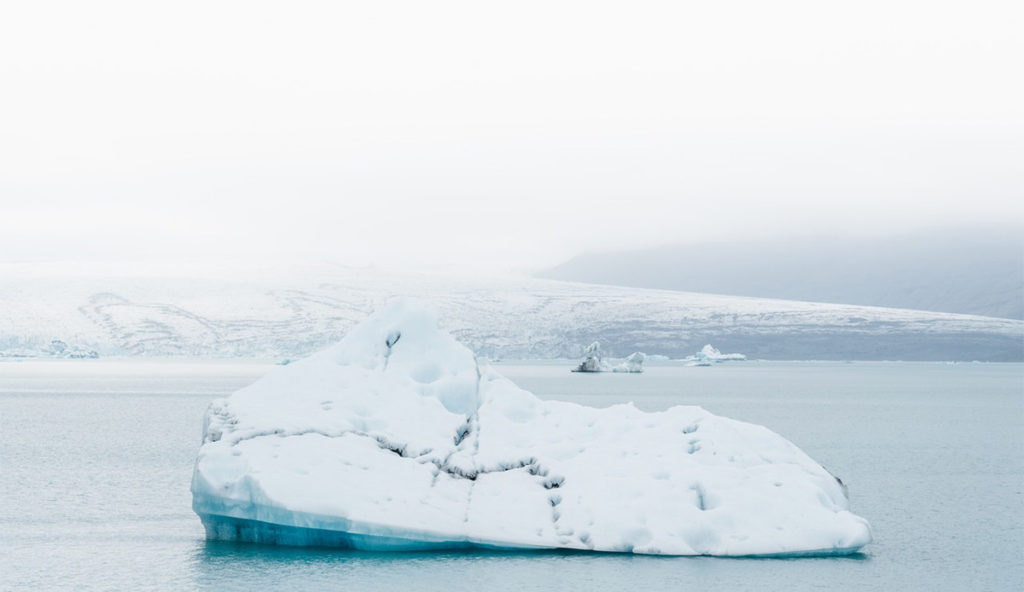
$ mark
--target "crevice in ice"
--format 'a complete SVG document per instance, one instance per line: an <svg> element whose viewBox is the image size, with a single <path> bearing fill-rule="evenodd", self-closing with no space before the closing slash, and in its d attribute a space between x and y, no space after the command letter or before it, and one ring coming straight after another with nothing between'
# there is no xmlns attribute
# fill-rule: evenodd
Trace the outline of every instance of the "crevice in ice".
<svg viewBox="0 0 1024 592"><path fill-rule="evenodd" d="M466 508L464 516L464 522L469 523L469 516L476 478L481 473L476 463L476 459L479 451L480 443L480 434L479 409L481 405L480 394L480 388L482 380L482 376L478 358L474 355L474 363L476 374L476 379L474 395L475 410L468 419L468 424L473 436L472 451L470 455L470 459L472 466L473 476L467 492L466 504Z"/></svg>
<svg viewBox="0 0 1024 592"><path fill-rule="evenodd" d="M475 481L481 474L497 473L525 469L531 476L548 477L550 471L541 464L536 458L532 457L515 461L498 463L497 465L481 467L477 466L467 469L453 464L449 464L448 459L450 453L446 459L440 460L436 458L425 459L421 462L431 462L439 472L443 472L453 477ZM546 489L555 489L560 487L564 481L564 476L556 475L542 481L541 485Z"/></svg>
<svg viewBox="0 0 1024 592"><path fill-rule="evenodd" d="M475 458L479 448L479 435L480 429L478 424L476 429L473 433L474 437L473 448L471 459L473 468L471 477L467 476L471 482L467 492L466 503L464 518L465 523L469 523L469 514L472 503L472 499L474 491L475 482L479 472L476 467ZM473 413L474 423L478 422L478 413Z"/></svg>
<svg viewBox="0 0 1024 592"><path fill-rule="evenodd" d="M703 511L707 510L706 494L703 488L700 483L696 483L690 488L695 491L696 497L696 503L699 510Z"/></svg>
<svg viewBox="0 0 1024 592"><path fill-rule="evenodd" d="M314 434L327 438L339 438L347 436L355 436L373 439L380 449L391 452L403 458L413 458L422 456L430 452L430 449L419 451L414 454L409 452L408 444L401 444L393 442L382 435L369 433L357 430L343 430L336 432L327 432L322 430L312 429L289 431L282 429L274 429L246 434L232 439L229 445L234 446L249 440L266 437L295 437Z"/></svg>
<svg viewBox="0 0 1024 592"><path fill-rule="evenodd" d="M848 487L841 479L826 468L822 466L822 467L829 475L833 477L842 490L844 497L849 498L849 494Z"/></svg>
<svg viewBox="0 0 1024 592"><path fill-rule="evenodd" d="M443 472L452 477L474 481L482 474L503 472L524 469L531 475L545 478L540 484L546 489L558 489L564 481L564 477L560 475L549 476L549 470L541 464L535 456L511 461L500 462L492 466L478 466L474 463L472 467L468 469L449 462L451 458L459 449L453 449L442 460L435 457L424 457L432 451L428 449L410 453L408 444L394 442L379 434L372 434L357 430L343 430L336 432L327 432L322 430L312 429L289 431L282 429L276 429L245 434L232 439L229 445L234 446L246 441L266 437L296 437L314 434L328 438L339 438L347 436L371 438L381 450L393 453L401 457L433 464L439 473ZM469 433L479 435L479 427L473 427L478 420L475 414L467 422L470 426ZM479 441L474 439L472 457L479 451Z"/></svg>
<svg viewBox="0 0 1024 592"><path fill-rule="evenodd" d="M454 444L458 447L472 431L472 422L470 416L466 421L457 431L454 440Z"/></svg>
<svg viewBox="0 0 1024 592"><path fill-rule="evenodd" d="M561 544L567 544L569 541L568 537L574 536L574 529L570 528L561 528L559 521L561 517L559 506L562 502L562 496L554 493L547 498L551 506L551 514L552 524L555 532L560 538Z"/></svg>
<svg viewBox="0 0 1024 592"><path fill-rule="evenodd" d="M383 369L386 370L388 365L393 346L397 343L401 336L401 332L397 330L392 330L387 336L385 341L386 347L385 357Z"/></svg>
<svg viewBox="0 0 1024 592"><path fill-rule="evenodd" d="M404 445L398 445L391 442L381 436L377 435L373 438L377 441L379 447L383 450L387 450L403 458L407 458L406 451L408 446Z"/></svg>
<svg viewBox="0 0 1024 592"><path fill-rule="evenodd" d="M427 461L435 465L437 471L445 473L452 477L474 481L481 472L474 469L468 470L456 465L448 464L447 460L439 460L434 458ZM437 474L435 474L435 483L436 479Z"/></svg>

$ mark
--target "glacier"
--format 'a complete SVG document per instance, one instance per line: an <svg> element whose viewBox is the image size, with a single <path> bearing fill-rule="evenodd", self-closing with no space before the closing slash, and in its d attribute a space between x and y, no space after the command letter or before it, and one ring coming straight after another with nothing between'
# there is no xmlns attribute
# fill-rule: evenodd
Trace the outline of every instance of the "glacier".
<svg viewBox="0 0 1024 592"><path fill-rule="evenodd" d="M599 409L558 401L543 401L504 378L438 326L436 314L421 302L396 300L353 329L341 341L309 357L275 369L259 381L209 405L192 481L193 506L211 539L295 545L324 545L371 550L447 549L451 548L566 549L675 555L754 556L832 555L853 553L872 540L868 522L850 512L845 485L797 447L766 428L713 415L698 406L682 406L647 414L628 404Z"/></svg>
<svg viewBox="0 0 1024 592"><path fill-rule="evenodd" d="M76 265L0 263L0 358L48 357L51 341L58 339L100 356L298 359L336 343L351 327L395 296L414 294L436 306L447 329L477 354L494 359L580 359L584 345L599 340L605 356L622 357L638 350L682 359L710 342L724 351L741 351L751 358L774 360L819 360L1024 361L1024 321L849 305L786 301L581 284L527 278L404 273L295 262L262 262L257 270L211 262L210 267L182 271L181 276L157 268L148 275L132 267L97 270Z"/></svg>

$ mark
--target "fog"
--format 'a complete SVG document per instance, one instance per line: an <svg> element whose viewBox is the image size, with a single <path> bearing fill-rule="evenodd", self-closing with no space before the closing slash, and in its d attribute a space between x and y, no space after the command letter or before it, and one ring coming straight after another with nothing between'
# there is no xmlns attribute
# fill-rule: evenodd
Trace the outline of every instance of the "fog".
<svg viewBox="0 0 1024 592"><path fill-rule="evenodd" d="M0 259L7 261L58 259L308 258L358 265L541 269L586 251L708 241L830 234L870 237L958 223L1024 223L1024 84L1018 73L1023 9L1015 2L944 3L940 2L864 2L846 6L812 2L656 3L526 2L504 5L441 2L335 3L178 2L174 4L35 2L6 7L0 35Z"/></svg>
<svg viewBox="0 0 1024 592"><path fill-rule="evenodd" d="M961 226L887 236L858 239L838 236L783 238L667 246L645 249L583 254L540 274L545 277L591 283L820 302L844 303L1024 319L1024 235L1019 227L992 225L974 228Z"/></svg>

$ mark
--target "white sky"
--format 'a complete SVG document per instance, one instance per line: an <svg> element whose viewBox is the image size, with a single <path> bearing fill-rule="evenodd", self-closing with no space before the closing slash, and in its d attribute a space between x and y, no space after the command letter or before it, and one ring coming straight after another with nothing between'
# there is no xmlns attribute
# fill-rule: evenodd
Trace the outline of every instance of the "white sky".
<svg viewBox="0 0 1024 592"><path fill-rule="evenodd" d="M544 267L585 250L781 234L882 233L940 224L1008 221L1024 224L1024 7L1021 2L550 2L47 2L7 2L0 11L0 260L107 257L282 256L314 257L355 264L436 264Z"/></svg>

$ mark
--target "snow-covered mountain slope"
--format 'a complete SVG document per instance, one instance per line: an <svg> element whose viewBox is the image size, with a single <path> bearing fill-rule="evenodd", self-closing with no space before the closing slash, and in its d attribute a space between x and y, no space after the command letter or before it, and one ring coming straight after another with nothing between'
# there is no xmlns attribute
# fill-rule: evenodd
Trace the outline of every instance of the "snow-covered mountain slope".
<svg viewBox="0 0 1024 592"><path fill-rule="evenodd" d="M194 274L189 278L68 272L44 266L6 264L0 267L0 356L49 355L52 340L60 340L76 351L95 350L100 355L296 358L338 341L356 321L381 307L390 297L411 295L434 303L447 329L482 356L515 358L577 358L587 344L598 340L609 356L623 356L636 351L682 358L708 343L758 359L869 359L1018 361L1024 359L1024 321L907 310L638 289L522 278L489 279L391 273L325 266L289 270Z"/></svg>

